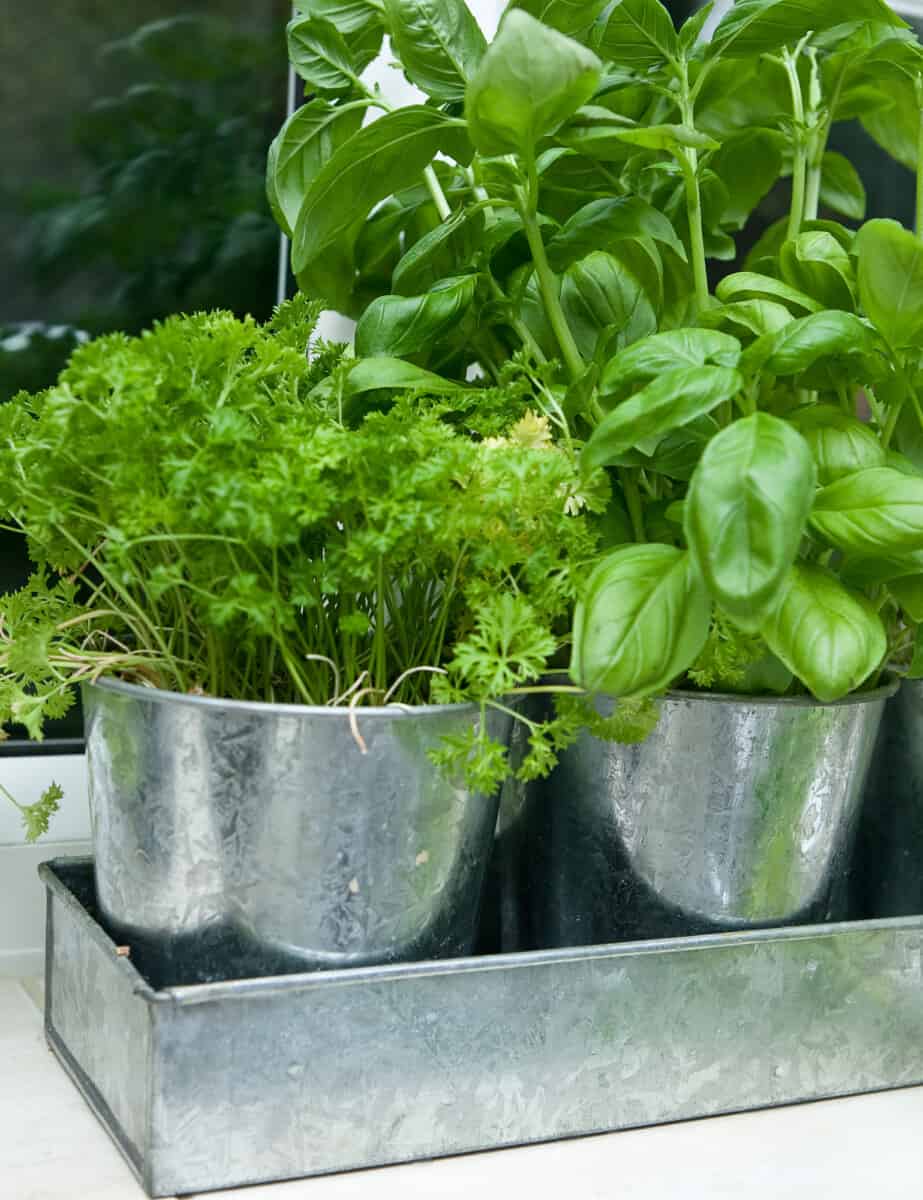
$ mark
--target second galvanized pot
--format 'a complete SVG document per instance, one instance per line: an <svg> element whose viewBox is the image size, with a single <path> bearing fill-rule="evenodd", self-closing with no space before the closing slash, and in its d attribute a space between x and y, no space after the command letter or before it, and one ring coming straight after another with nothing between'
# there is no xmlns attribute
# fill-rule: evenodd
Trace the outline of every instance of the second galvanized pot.
<svg viewBox="0 0 923 1200"><path fill-rule="evenodd" d="M806 698L772 699L675 692L660 702L660 721L647 740L634 746L602 741L586 733L564 753L554 774L511 798L517 809L505 822L518 830L507 871L521 878L519 910L505 916L506 944L559 947L826 920L845 915L850 855L865 778L885 702L895 685L823 705Z"/></svg>
<svg viewBox="0 0 923 1200"><path fill-rule="evenodd" d="M104 680L85 689L88 758L99 908L106 923L160 980L177 983L298 969L351 966L465 954L472 950L484 872L497 817L497 798L470 793L458 780L449 779L428 758L446 734L463 732L481 717L475 705L346 710L225 701L162 691ZM509 734L509 717L491 712L491 733L505 740Z"/></svg>

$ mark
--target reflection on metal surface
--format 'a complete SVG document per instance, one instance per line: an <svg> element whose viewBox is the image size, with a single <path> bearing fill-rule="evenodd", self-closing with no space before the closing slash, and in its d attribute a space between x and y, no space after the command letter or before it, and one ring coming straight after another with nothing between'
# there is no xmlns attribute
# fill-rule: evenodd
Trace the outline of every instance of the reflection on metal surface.
<svg viewBox="0 0 923 1200"><path fill-rule="evenodd" d="M830 919L843 916L850 851L860 797L883 706L893 686L830 706L798 699L770 700L674 692L661 703L660 722L647 740L637 746L608 743L583 734L550 777L503 799L512 810L506 824L518 826L503 845L504 863L495 868L518 878L519 909L505 908L500 944L505 949L563 946Z"/></svg>
<svg viewBox="0 0 923 1200"><path fill-rule="evenodd" d="M152 1194L165 1196L504 1146L923 1082L923 918L736 934L315 974L152 991L74 896L92 894L91 866L63 860L41 869L50 894L47 1031L53 1047Z"/></svg>
<svg viewBox="0 0 923 1200"><path fill-rule="evenodd" d="M454 955L471 951L484 872L497 814L498 799L470 794L459 782L447 779L427 757L446 733L460 733L480 717L475 706L358 709L355 716L368 753L356 743L347 710L228 702L172 694L110 681L85 688L89 769L100 906L107 921L140 953L156 959L178 979L225 978L235 959L247 961L262 953L262 970L339 966ZM492 713L495 736L508 737L510 718Z"/></svg>
<svg viewBox="0 0 923 1200"><path fill-rule="evenodd" d="M912 915L923 911L923 679L903 680L899 692L887 703L873 760L860 827L855 863L853 897L857 916L872 912L886 916Z"/></svg>

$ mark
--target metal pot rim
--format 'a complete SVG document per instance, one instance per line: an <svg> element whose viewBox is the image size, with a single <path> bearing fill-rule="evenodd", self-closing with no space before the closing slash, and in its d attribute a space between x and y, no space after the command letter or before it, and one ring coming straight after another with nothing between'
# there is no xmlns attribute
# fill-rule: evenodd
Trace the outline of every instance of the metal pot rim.
<svg viewBox="0 0 923 1200"><path fill-rule="evenodd" d="M823 702L810 695L798 696L754 696L741 693L729 693L673 689L666 693L665 698L669 700L696 700L723 703L735 703L749 707L779 706L813 708L827 708L847 706L888 699L897 692L901 681L899 677L889 676L887 681L874 690L851 693L835 701Z"/></svg>
<svg viewBox="0 0 923 1200"><path fill-rule="evenodd" d="M702 691L691 689L671 689L658 698L667 700L700 701L729 704L733 703L750 707L776 706L818 708L845 706L887 699L894 695L902 684L902 676L890 671L885 673L885 681L876 689L863 692L854 692L836 701L823 702L810 695L792 696L751 695L740 693ZM555 682L566 676L562 673L550 673L542 682Z"/></svg>
<svg viewBox="0 0 923 1200"><path fill-rule="evenodd" d="M351 708L347 705L329 706L314 706L294 704L278 704L261 701L247 701L195 695L131 683L115 678L101 678L93 682L84 682L83 687L117 693L135 699L164 704L183 704L216 711L229 709L239 713L250 713L271 716L298 716L315 718L348 719L352 716L360 718L364 723L371 719L391 720L405 718L435 718L452 713L477 713L480 707L477 703L451 704L406 705L395 702L386 706L365 706Z"/></svg>

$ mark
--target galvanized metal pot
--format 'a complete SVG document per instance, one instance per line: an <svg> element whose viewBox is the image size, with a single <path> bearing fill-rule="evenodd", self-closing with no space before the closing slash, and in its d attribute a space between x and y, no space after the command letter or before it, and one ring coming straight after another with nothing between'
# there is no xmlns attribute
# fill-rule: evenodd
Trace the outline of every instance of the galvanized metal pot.
<svg viewBox="0 0 923 1200"><path fill-rule="evenodd" d="M673 692L661 702L660 722L647 740L635 746L604 742L584 733L548 779L532 785L528 797L513 796L519 833L513 869L529 871L521 896L528 913L506 918L506 943L525 940L527 948L571 946L833 919L845 914L849 860L865 778L884 704L896 684L825 706L806 698L774 699Z"/></svg>
<svg viewBox="0 0 923 1200"><path fill-rule="evenodd" d="M356 733L345 710L226 701L158 691L111 680L85 687L88 755L99 909L104 920L160 978L172 971L174 983L311 967L339 967L458 955L472 949L484 872L496 822L498 799L470 793L435 767L427 756L446 733L459 733L480 718L477 706L360 708L354 715ZM493 736L509 737L509 717L491 713Z"/></svg>
<svg viewBox="0 0 923 1200"><path fill-rule="evenodd" d="M923 914L923 679L903 680L898 692L888 701L882 721L868 782L859 831L853 886L854 917L905 916Z"/></svg>

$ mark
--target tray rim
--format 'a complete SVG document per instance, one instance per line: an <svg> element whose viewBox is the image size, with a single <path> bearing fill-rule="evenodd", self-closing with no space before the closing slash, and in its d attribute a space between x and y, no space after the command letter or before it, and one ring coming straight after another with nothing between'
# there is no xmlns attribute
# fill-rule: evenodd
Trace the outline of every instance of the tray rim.
<svg viewBox="0 0 923 1200"><path fill-rule="evenodd" d="M120 957L117 967L131 984L133 992L151 1006L184 1007L232 999L241 1000L267 996L416 979L523 969L582 961L613 961L660 954L707 953L741 945L834 939L841 936L918 930L923 934L923 914L916 915L757 929L488 955L272 975L155 989L147 982L127 956ZM55 869L60 863L70 868L93 866L92 855L58 856L39 865L38 874L46 889L75 912L96 943L111 953L117 949L117 944L58 875ZM46 957L46 984L49 964Z"/></svg>

